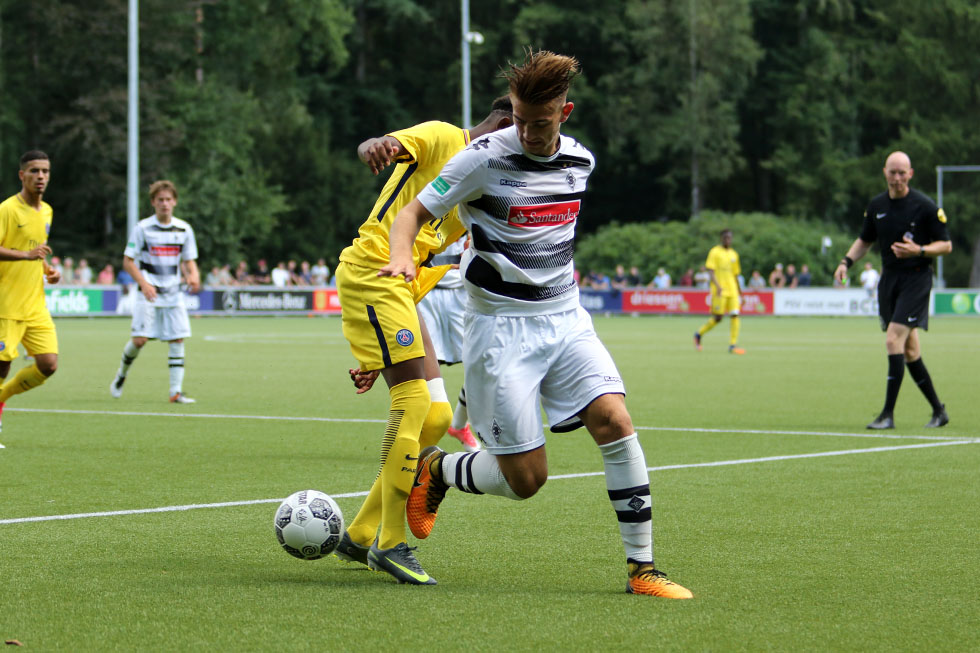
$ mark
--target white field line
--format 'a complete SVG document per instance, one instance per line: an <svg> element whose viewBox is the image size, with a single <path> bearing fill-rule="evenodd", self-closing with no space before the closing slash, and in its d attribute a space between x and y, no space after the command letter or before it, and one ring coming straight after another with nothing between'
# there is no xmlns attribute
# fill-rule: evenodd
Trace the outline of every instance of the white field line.
<svg viewBox="0 0 980 653"><path fill-rule="evenodd" d="M706 467L715 467L845 455L888 452L902 450L927 448L943 446L980 443L980 439L964 439L964 440L845 450L720 461L659 466L647 468L650 472ZM194 504L141 509L27 517L0 520L0 525L21 523L77 519L86 518L183 511L198 509L232 507L248 505L276 503L281 502L284 498L276 498L203 504ZM604 475L604 472L580 473L549 476L549 480L570 479ZM332 494L336 498L343 498L365 496L368 492L352 492L340 494Z"/></svg>
<svg viewBox="0 0 980 653"><path fill-rule="evenodd" d="M304 416L283 416L228 414L161 412L78 410L69 409L21 408L11 407L5 410L12 412L58 414L98 415L214 419L244 419L274 421L290 421L336 423L370 423L385 424L387 420L375 419L320 417ZM636 431L656 431L702 433L727 433L773 435L803 435L827 437L846 437L948 441L963 440L963 436L910 435L888 434L878 432L870 433L776 430L705 428L688 427L636 426Z"/></svg>

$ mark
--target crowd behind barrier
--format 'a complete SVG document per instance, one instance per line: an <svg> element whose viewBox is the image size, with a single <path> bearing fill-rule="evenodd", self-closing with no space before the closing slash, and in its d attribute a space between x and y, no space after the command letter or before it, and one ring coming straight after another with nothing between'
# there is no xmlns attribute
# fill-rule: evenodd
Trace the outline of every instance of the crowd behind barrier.
<svg viewBox="0 0 980 653"><path fill-rule="evenodd" d="M187 295L188 310L193 315L335 315L341 313L336 289L329 286L279 288L264 286L205 286L200 293ZM809 287L790 289L745 290L741 315L814 316L877 316L877 297L860 288ZM710 295L708 291L695 288L654 289L643 287L605 290L580 289L581 304L590 312L599 313L645 315L707 315L710 311ZM63 286L59 284L45 288L49 309L55 317L128 315L131 311L136 286L107 285ZM945 289L932 291L929 314L980 316L980 289Z"/></svg>

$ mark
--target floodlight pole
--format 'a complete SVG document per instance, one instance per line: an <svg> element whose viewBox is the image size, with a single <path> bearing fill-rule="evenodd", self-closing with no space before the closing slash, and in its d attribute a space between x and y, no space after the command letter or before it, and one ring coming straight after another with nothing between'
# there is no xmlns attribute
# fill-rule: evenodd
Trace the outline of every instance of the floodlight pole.
<svg viewBox="0 0 980 653"><path fill-rule="evenodd" d="M943 176L944 172L980 172L980 165L941 165L936 167L937 175L937 203L941 209L943 205ZM943 256L937 257L937 286L940 288L945 288L945 282L943 272Z"/></svg>
<svg viewBox="0 0 980 653"><path fill-rule="evenodd" d="M462 73L462 127L467 130L472 126L471 121L471 88L470 69L469 0L461 0L461 37L462 59L461 63Z"/></svg>
<svg viewBox="0 0 980 653"><path fill-rule="evenodd" d="M127 239L133 231L138 221L138 190L139 168L138 139L138 0L129 0L128 27L128 135L127 158Z"/></svg>

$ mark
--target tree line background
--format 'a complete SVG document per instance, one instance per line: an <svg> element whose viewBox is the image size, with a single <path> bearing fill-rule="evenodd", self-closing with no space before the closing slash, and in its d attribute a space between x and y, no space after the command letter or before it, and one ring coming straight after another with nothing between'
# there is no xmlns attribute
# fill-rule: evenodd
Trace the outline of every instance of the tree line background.
<svg viewBox="0 0 980 653"><path fill-rule="evenodd" d="M972 0L661 0L473 0L470 28L483 34L485 43L472 46L473 121L480 121L493 98L507 91L498 70L509 61L521 61L523 45L575 55L585 71L570 96L577 106L565 130L593 149L598 161L579 226L581 267L607 266L613 260L651 271L664 264L675 275L702 262L720 223L796 227L735 235L745 266L766 270L802 251L817 278L835 264L858 231L867 200L886 189L880 168L890 150L905 150L917 171L912 184L935 198L937 165L980 164L980 47L980 6ZM461 124L460 3L405 0L143 0L140 4L140 184L171 178L181 191L177 214L190 220L198 232L203 267L239 261L332 258L353 239L383 182L356 160L355 148L363 139L433 118ZM126 239L127 0L50 0L41 4L0 0L0 190L5 198L18 190L18 156L27 149L42 148L52 157L53 179L46 198L56 209L51 245L62 255L117 262ZM980 286L980 174L955 173L945 177L944 202L955 250L944 262L948 286ZM648 249L596 243L605 228L612 234L648 232ZM833 251L820 251L819 235L833 235ZM681 246L653 248L667 234ZM152 213L144 192L140 216ZM757 242L748 255L738 243Z"/></svg>

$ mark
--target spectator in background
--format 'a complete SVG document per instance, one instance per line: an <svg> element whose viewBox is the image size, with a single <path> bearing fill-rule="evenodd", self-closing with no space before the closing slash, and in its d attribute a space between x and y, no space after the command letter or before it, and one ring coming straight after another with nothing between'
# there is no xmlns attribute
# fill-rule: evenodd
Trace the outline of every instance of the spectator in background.
<svg viewBox="0 0 980 653"><path fill-rule="evenodd" d="M597 290L609 290L611 287L611 281L607 274L593 270L591 270L586 280L587 287Z"/></svg>
<svg viewBox="0 0 980 653"><path fill-rule="evenodd" d="M205 278L204 285L207 287L212 287L216 286L221 285L221 274L219 266L214 266L206 276Z"/></svg>
<svg viewBox="0 0 980 653"><path fill-rule="evenodd" d="M628 285L632 287L642 286L642 277L637 266L631 266L627 280Z"/></svg>
<svg viewBox="0 0 980 653"><path fill-rule="evenodd" d="M748 282L748 288L753 290L757 290L766 288L766 280L762 276L760 271L756 269L752 271L750 278Z"/></svg>
<svg viewBox="0 0 980 653"><path fill-rule="evenodd" d="M94 273L92 269L88 264L87 259L84 258L79 261L78 266L75 271L76 282L81 285L87 285L91 284L94 276Z"/></svg>
<svg viewBox="0 0 980 653"><path fill-rule="evenodd" d="M710 286L711 276L706 267L702 265L694 276L694 284L697 289L706 289Z"/></svg>
<svg viewBox="0 0 980 653"><path fill-rule="evenodd" d="M652 287L659 289L666 289L670 287L672 280L670 276L663 267L660 267L650 285Z"/></svg>
<svg viewBox="0 0 980 653"><path fill-rule="evenodd" d="M269 276L273 285L277 287L283 288L290 285L290 275L285 262L281 260L271 272Z"/></svg>
<svg viewBox="0 0 980 653"><path fill-rule="evenodd" d="M786 286L786 277L783 271L783 263L776 263L774 268L770 273L768 280L769 286L773 288L782 288Z"/></svg>
<svg viewBox="0 0 980 653"><path fill-rule="evenodd" d="M236 280L232 273L230 264L226 264L220 268L219 275L219 285L226 286L231 286L236 285Z"/></svg>
<svg viewBox="0 0 980 653"><path fill-rule="evenodd" d="M272 283L271 273L265 260L266 259L260 259L257 263L257 272L252 276L251 283L256 284L267 284Z"/></svg>
<svg viewBox="0 0 980 653"><path fill-rule="evenodd" d="M106 264L97 276L97 284L102 285L110 285L114 283L115 276L113 264Z"/></svg>
<svg viewBox="0 0 980 653"><path fill-rule="evenodd" d="M311 269L311 285L318 286L326 286L330 278L330 271L324 258L319 258L316 264Z"/></svg>
<svg viewBox="0 0 980 653"><path fill-rule="evenodd" d="M62 284L75 284L75 269L73 257L65 257L63 267Z"/></svg>
<svg viewBox="0 0 980 653"><path fill-rule="evenodd" d="M807 264L802 264L797 280L798 287L808 287L811 285L812 277L809 268Z"/></svg>
<svg viewBox="0 0 980 653"><path fill-rule="evenodd" d="M874 297L880 276L877 270L873 267L872 263L869 261L864 264L864 269L861 273L859 279L861 285L867 292L870 297Z"/></svg>
<svg viewBox="0 0 980 653"><path fill-rule="evenodd" d="M785 287L790 288L796 288L798 284L798 279L795 266L794 264L787 264L785 271Z"/></svg>
<svg viewBox="0 0 980 653"><path fill-rule="evenodd" d="M290 260L287 264L287 270L289 273L289 285L294 286L300 286L305 285L301 276L300 271L295 260Z"/></svg>
<svg viewBox="0 0 980 653"><path fill-rule="evenodd" d="M300 263L300 271L299 275L302 281L302 285L307 286L312 285L312 273L310 263L305 260Z"/></svg>
<svg viewBox="0 0 980 653"><path fill-rule="evenodd" d="M623 265L620 264L616 266L615 273L611 281L611 287L617 290L623 290L627 288L629 284L625 269Z"/></svg>
<svg viewBox="0 0 980 653"><path fill-rule="evenodd" d="M682 287L694 287L694 272L692 268L688 268L684 274L680 279L678 285Z"/></svg>
<svg viewBox="0 0 980 653"><path fill-rule="evenodd" d="M253 282L248 270L248 265L245 260L241 260L236 267L234 274L234 280L239 285L248 285Z"/></svg>

